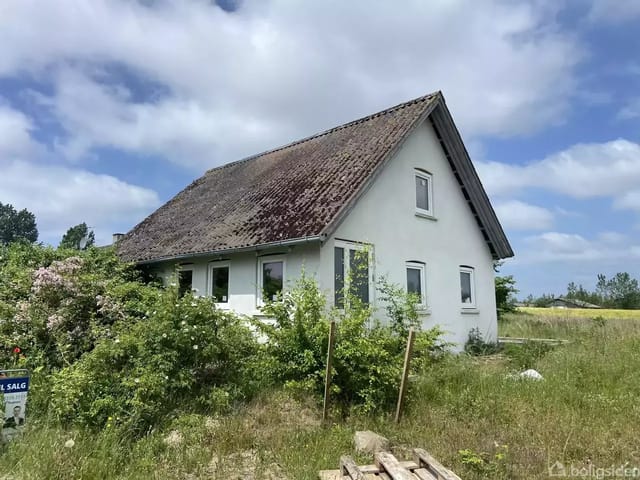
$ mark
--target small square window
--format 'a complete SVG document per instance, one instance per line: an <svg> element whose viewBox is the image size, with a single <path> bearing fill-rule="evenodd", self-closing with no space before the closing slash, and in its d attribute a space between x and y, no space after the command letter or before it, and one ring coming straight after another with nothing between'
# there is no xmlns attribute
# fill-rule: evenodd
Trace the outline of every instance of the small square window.
<svg viewBox="0 0 640 480"><path fill-rule="evenodd" d="M432 180L431 174L422 171L416 170L415 175L416 201L415 205L416 213L431 216L433 216L433 203Z"/></svg>
<svg viewBox="0 0 640 480"><path fill-rule="evenodd" d="M406 266L407 286L407 293L414 294L419 298L419 305L423 307L427 307L426 291L425 264L418 262L407 262Z"/></svg>
<svg viewBox="0 0 640 480"><path fill-rule="evenodd" d="M461 297L461 301L463 308L476 308L475 290L474 277L474 272L473 268L469 267L460 267L460 279Z"/></svg>
<svg viewBox="0 0 640 480"><path fill-rule="evenodd" d="M210 265L210 294L216 303L225 304L229 303L229 278L230 266L228 262L217 262Z"/></svg>

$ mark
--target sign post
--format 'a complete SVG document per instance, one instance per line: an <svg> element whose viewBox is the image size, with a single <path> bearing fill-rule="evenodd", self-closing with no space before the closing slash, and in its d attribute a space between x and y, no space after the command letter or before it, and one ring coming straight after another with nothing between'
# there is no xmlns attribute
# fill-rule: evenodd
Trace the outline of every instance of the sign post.
<svg viewBox="0 0 640 480"><path fill-rule="evenodd" d="M2 442L8 442L21 432L25 425L26 403L30 380L29 373L27 369L20 369L16 370L0 370L0 395L4 408L4 416L2 419L2 427L1 434Z"/></svg>

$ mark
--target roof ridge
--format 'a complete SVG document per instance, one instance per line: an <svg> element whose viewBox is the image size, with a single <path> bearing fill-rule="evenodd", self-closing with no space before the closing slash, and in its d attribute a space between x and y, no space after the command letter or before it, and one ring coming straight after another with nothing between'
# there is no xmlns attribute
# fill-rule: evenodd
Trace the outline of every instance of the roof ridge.
<svg viewBox="0 0 640 480"><path fill-rule="evenodd" d="M230 167L253 160L265 155L283 150L321 137L351 126L371 120L379 116L390 113L423 101L429 100L437 95L441 95L441 91L439 90L395 105L382 110L348 122L331 128L327 130L314 134L278 147L231 162L215 167L209 169L203 174L206 175L213 171L215 171Z"/></svg>

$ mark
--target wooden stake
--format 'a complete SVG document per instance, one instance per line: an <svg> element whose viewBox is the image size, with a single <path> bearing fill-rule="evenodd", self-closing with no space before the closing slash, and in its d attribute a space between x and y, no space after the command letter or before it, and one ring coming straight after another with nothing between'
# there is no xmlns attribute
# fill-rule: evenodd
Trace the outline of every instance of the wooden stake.
<svg viewBox="0 0 640 480"><path fill-rule="evenodd" d="M412 351L415 338L415 332L413 328L410 328L405 355L403 372L401 382L395 418L395 422L399 423L401 416L404 399L406 394Z"/></svg>
<svg viewBox="0 0 640 480"><path fill-rule="evenodd" d="M329 334L327 356L326 366L325 381L324 399L323 412L323 421L326 421L328 417L329 403L331 380L332 360L335 340L335 332L336 326L335 321L331 321Z"/></svg>

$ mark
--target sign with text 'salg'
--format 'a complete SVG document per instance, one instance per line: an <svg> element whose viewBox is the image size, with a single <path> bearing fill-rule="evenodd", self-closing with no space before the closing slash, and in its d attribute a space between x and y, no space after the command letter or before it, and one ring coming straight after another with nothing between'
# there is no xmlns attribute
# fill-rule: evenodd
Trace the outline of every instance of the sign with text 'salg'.
<svg viewBox="0 0 640 480"><path fill-rule="evenodd" d="M4 416L2 419L2 441L8 441L21 431L25 424L26 404L27 396L29 388L30 379L26 370L0 370L0 395L4 403Z"/></svg>

